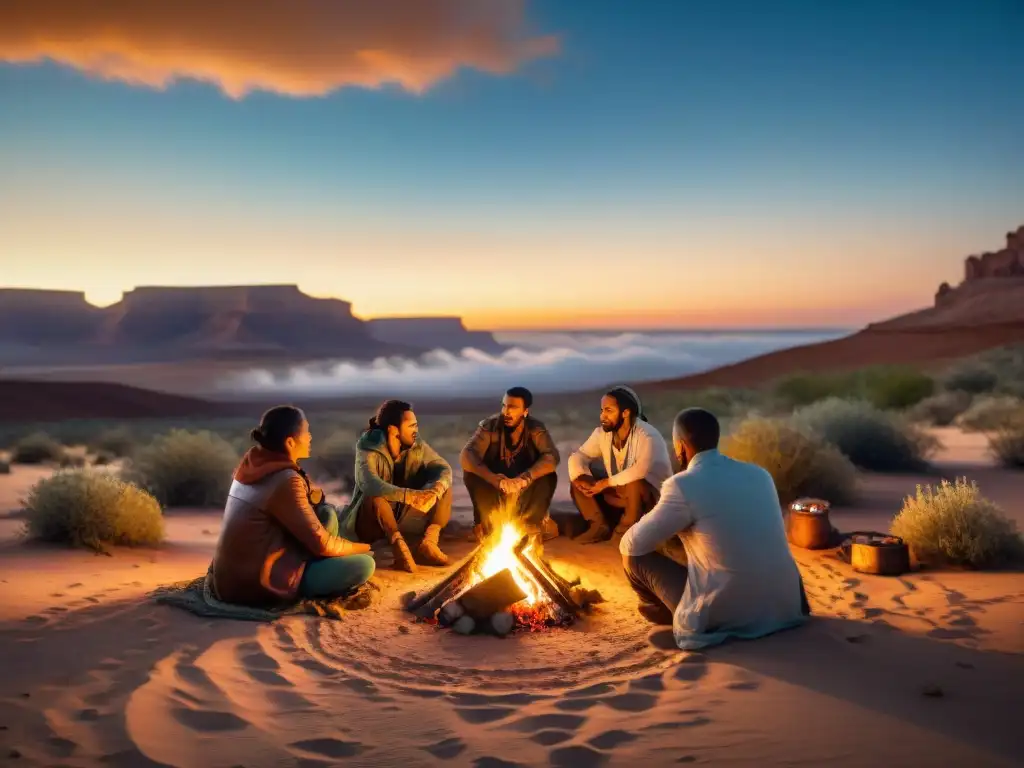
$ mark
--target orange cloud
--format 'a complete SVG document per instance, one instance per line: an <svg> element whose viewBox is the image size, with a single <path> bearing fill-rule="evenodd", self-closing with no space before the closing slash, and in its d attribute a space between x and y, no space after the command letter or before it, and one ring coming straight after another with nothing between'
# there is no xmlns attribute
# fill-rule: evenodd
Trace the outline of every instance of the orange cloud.
<svg viewBox="0 0 1024 768"><path fill-rule="evenodd" d="M376 88L390 83L420 94L464 66L495 74L507 74L529 61L558 53L558 37L531 35L526 22L524 0L193 0L5 0L0 5L0 61L23 64L52 60L101 78L161 89L184 77L214 83L233 99L259 89L297 97L319 96L344 87Z"/></svg>

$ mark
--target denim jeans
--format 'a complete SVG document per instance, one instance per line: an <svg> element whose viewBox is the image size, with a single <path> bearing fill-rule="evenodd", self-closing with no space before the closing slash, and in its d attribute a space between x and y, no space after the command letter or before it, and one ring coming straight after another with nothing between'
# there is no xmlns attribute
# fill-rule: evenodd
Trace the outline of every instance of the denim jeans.
<svg viewBox="0 0 1024 768"><path fill-rule="evenodd" d="M369 580L375 570L375 560L370 554L357 554L340 557L318 558L307 563L300 585L300 593L307 598L339 596L349 592ZM315 507L316 514L327 531L334 537L338 534L339 522L336 506L326 503L321 503Z"/></svg>

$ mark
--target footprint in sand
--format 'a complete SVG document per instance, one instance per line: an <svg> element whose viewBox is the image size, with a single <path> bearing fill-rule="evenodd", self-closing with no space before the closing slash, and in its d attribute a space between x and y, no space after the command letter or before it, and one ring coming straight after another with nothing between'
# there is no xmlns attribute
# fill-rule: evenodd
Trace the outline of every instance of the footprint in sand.
<svg viewBox="0 0 1024 768"><path fill-rule="evenodd" d="M547 714L528 716L509 724L507 728L527 733L550 729L576 731L586 722L587 718L583 716L557 713L549 713Z"/></svg>
<svg viewBox="0 0 1024 768"><path fill-rule="evenodd" d="M758 681L741 681L728 684L726 687L731 690L748 691L754 691L759 689L762 684Z"/></svg>
<svg viewBox="0 0 1024 768"><path fill-rule="evenodd" d="M196 710L185 708L176 708L171 711L172 716L181 724L195 731L205 733L222 732L242 730L249 726L248 722L233 713L210 710Z"/></svg>
<svg viewBox="0 0 1024 768"><path fill-rule="evenodd" d="M563 743L574 738L574 734L568 731L556 730L551 729L540 731L530 736L530 740L540 745L548 747Z"/></svg>
<svg viewBox="0 0 1024 768"><path fill-rule="evenodd" d="M460 738L452 737L423 748L427 752L440 759L453 759L463 752L468 747Z"/></svg>
<svg viewBox="0 0 1024 768"><path fill-rule="evenodd" d="M630 681L629 686L630 690L654 692L660 692L665 690L664 681L660 672Z"/></svg>
<svg viewBox="0 0 1024 768"><path fill-rule="evenodd" d="M455 712L458 717L467 722L474 725L480 725L497 721L508 717L518 711L514 708L502 707L483 707L481 708L455 708Z"/></svg>
<svg viewBox="0 0 1024 768"><path fill-rule="evenodd" d="M505 760L494 756L484 756L475 760L472 765L476 768L521 768L522 764Z"/></svg>
<svg viewBox="0 0 1024 768"><path fill-rule="evenodd" d="M565 699L555 703L555 707L560 710L568 712L576 712L585 711L597 705L601 700L597 698L574 698L572 699Z"/></svg>
<svg viewBox="0 0 1024 768"><path fill-rule="evenodd" d="M359 742L350 742L332 738L320 738L293 742L287 746L297 750L321 757L327 757L335 760L348 757L354 757L366 751L367 747Z"/></svg>
<svg viewBox="0 0 1024 768"><path fill-rule="evenodd" d="M697 727L709 724L713 721L705 716L700 715L687 719L657 723L646 726L641 730L646 731L650 731L673 730L683 728ZM677 713L685 717L687 711Z"/></svg>
<svg viewBox="0 0 1024 768"><path fill-rule="evenodd" d="M561 768L588 768L602 765L608 761L609 757L591 747L582 745L575 745L552 750L549 754L551 765Z"/></svg>
<svg viewBox="0 0 1024 768"><path fill-rule="evenodd" d="M627 731L619 730L611 730L603 733L589 740L587 743L597 749L602 750L608 750L613 749L623 744L630 743L639 737L635 734Z"/></svg>
<svg viewBox="0 0 1024 768"><path fill-rule="evenodd" d="M646 711L652 709L657 703L657 697L649 694L634 692L630 692L601 700L602 703L618 711L637 713Z"/></svg>
<svg viewBox="0 0 1024 768"><path fill-rule="evenodd" d="M702 658L690 656L677 666L673 674L674 680L685 682L696 682L708 674L707 662Z"/></svg>

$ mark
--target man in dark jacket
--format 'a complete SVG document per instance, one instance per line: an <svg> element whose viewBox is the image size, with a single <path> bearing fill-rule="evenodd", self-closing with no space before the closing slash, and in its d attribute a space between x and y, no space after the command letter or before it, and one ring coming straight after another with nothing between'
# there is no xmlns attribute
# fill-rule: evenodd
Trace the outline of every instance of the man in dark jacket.
<svg viewBox="0 0 1024 768"><path fill-rule="evenodd" d="M520 520L531 532L543 532L546 536L557 535L557 529L548 516L548 510L557 485L556 471L560 456L544 423L528 415L533 399L531 392L524 387L513 387L505 392L500 413L482 421L460 454L460 462L464 472L464 482L473 504L476 538L483 538L500 520Z"/></svg>

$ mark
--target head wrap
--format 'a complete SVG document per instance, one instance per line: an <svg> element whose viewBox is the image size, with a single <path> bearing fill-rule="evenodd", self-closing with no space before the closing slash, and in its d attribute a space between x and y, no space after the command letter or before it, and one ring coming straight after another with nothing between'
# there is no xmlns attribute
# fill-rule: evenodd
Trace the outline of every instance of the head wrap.
<svg viewBox="0 0 1024 768"><path fill-rule="evenodd" d="M638 394L631 388L625 385L618 385L609 390L609 393L615 393L623 395L628 399L632 401L636 405L632 409L638 419L647 422L647 417L643 410L642 402Z"/></svg>

